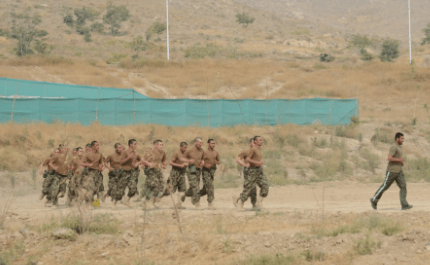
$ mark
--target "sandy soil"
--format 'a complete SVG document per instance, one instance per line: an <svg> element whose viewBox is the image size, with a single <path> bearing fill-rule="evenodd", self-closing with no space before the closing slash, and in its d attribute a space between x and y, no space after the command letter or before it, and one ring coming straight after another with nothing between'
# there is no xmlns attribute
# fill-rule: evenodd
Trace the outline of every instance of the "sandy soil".
<svg viewBox="0 0 430 265"><path fill-rule="evenodd" d="M160 203L160 209L148 211L145 218L140 203L134 202L134 208L130 209L120 203L117 210L112 210L110 199L98 208L85 212L94 216L106 212L122 222L119 234L113 235L79 235L76 241L72 242L54 240L50 234L36 231L39 226L78 212L76 207L69 208L63 204L65 200L61 198L59 210L43 206L43 202L38 199L39 192L32 190L18 196L3 196L1 206L7 198L12 204L7 216L4 229L0 231L0 245L4 251L16 240L24 240L25 249L21 257L15 260L12 264L28 264L30 259L36 259L39 264L88 264L92 262L103 264L133 264L139 260L152 261L158 264L198 264L205 262L212 264L236 263L250 256L274 253L281 253L285 255L300 253L307 250L321 250L327 255L322 264L412 264L427 264L430 257L430 236L428 220L430 216L430 183L408 183L408 201L415 207L408 211L400 211L398 188L394 186L384 194L378 206L378 211L373 211L368 200L379 187L378 183L366 184L354 182L331 182L306 185L293 185L281 187L271 187L268 198L264 201L265 210L258 212L250 211L250 202L246 202L246 212L238 212L232 204L232 196L239 194L240 189L216 189L215 210L195 211L188 198L183 206L188 208L179 212L183 234L179 234L177 227L177 220L173 210L171 198L167 197ZM368 232L363 232L356 234L341 234L335 237L315 237L311 232L312 228L323 226L329 228L341 224L346 224L373 216L401 224L403 229L400 233L390 236ZM363 238L369 233L379 247L373 246L373 253L366 255L355 254L354 249L359 239ZM24 237L18 232L21 227L27 227L32 231L31 236ZM144 245L141 245L141 229L145 222ZM206 207L206 197L200 202Z"/></svg>

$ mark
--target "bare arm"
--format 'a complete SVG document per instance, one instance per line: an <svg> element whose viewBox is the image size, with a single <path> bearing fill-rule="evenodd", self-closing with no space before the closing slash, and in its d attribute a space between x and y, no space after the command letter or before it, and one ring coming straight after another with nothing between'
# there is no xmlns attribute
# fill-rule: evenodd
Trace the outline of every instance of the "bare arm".
<svg viewBox="0 0 430 265"><path fill-rule="evenodd" d="M253 160L248 157L247 157L245 161L248 163L256 165L261 166L264 164L262 160L260 161Z"/></svg>
<svg viewBox="0 0 430 265"><path fill-rule="evenodd" d="M182 164L174 163L172 159L171 161L170 159L169 164L176 167L180 167L181 168L186 167L186 164Z"/></svg>
<svg viewBox="0 0 430 265"><path fill-rule="evenodd" d="M55 166L52 162L51 160L49 163L49 166L55 170L56 172L58 169L59 168Z"/></svg>
<svg viewBox="0 0 430 265"><path fill-rule="evenodd" d="M238 156L236 160L237 163L245 167L249 167L250 166L249 163L247 163L243 162L241 158Z"/></svg>
<svg viewBox="0 0 430 265"><path fill-rule="evenodd" d="M41 163L39 173L39 175L42 175L43 173L43 167L44 163Z"/></svg>

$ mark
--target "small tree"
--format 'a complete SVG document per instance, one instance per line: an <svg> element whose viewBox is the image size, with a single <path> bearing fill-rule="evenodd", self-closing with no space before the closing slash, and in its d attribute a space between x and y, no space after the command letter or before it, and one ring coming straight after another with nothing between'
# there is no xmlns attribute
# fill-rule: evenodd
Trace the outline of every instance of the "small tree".
<svg viewBox="0 0 430 265"><path fill-rule="evenodd" d="M383 42L380 57L381 61L387 61L389 62L398 57L399 57L399 42L395 40L387 40Z"/></svg>
<svg viewBox="0 0 430 265"><path fill-rule="evenodd" d="M103 21L104 23L109 25L110 26L111 34L114 35L118 35L120 27L121 27L121 22L127 21L131 16L130 15L129 11L124 5L120 6L115 6L111 5L107 7L107 14L103 17Z"/></svg>
<svg viewBox="0 0 430 265"><path fill-rule="evenodd" d="M426 43L430 43L430 23L428 23L427 26L428 27L422 30L424 32L425 36L425 38L423 38L421 45L425 45Z"/></svg>
<svg viewBox="0 0 430 265"><path fill-rule="evenodd" d="M48 31L36 29L36 26L42 22L40 15L30 15L27 11L19 14L11 13L12 17L12 25L11 30L8 35L10 38L18 40L17 46L15 49L16 54L19 56L23 56L33 54L34 52L31 47L31 44L36 40L40 40L44 37L48 35ZM40 46L42 43L39 43Z"/></svg>
<svg viewBox="0 0 430 265"><path fill-rule="evenodd" d="M364 48L363 47L360 51L361 56L360 59L364 61L370 61L374 59L372 58L374 58L372 54L371 54Z"/></svg>
<svg viewBox="0 0 430 265"><path fill-rule="evenodd" d="M160 35L162 33L167 29L166 23L162 23L156 22L152 24L151 28L153 33Z"/></svg>
<svg viewBox="0 0 430 265"><path fill-rule="evenodd" d="M371 40L366 36L358 35L354 35L349 42L349 45L357 48L360 50L372 45L373 44Z"/></svg>
<svg viewBox="0 0 430 265"><path fill-rule="evenodd" d="M87 20L93 21L96 17L97 16L96 12L91 9L88 9L84 7L81 9L76 9L75 8L74 13L76 17L76 22L74 23L76 28L76 32L80 34L81 35L85 35L87 31L88 28L86 27L85 26Z"/></svg>
<svg viewBox="0 0 430 265"><path fill-rule="evenodd" d="M236 16L236 21L238 24L242 24L243 28L245 28L250 24L252 24L255 20L255 18L250 16L246 13L245 12L243 13L237 13Z"/></svg>
<svg viewBox="0 0 430 265"><path fill-rule="evenodd" d="M145 51L147 47L148 44L144 41L143 37L139 35L140 36L135 37L131 43L131 49L137 53L133 55L132 58L135 59L139 57L139 52L141 51Z"/></svg>

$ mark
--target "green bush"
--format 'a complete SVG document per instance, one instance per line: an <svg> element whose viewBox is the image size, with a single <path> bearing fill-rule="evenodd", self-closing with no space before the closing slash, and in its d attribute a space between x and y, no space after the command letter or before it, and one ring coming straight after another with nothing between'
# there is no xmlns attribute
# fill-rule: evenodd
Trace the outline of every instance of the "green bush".
<svg viewBox="0 0 430 265"><path fill-rule="evenodd" d="M236 21L239 25L240 24L245 28L250 24L252 24L255 20L255 18L250 16L246 13L237 13L236 16Z"/></svg>
<svg viewBox="0 0 430 265"><path fill-rule="evenodd" d="M381 61L385 62L385 61L389 62L398 57L399 57L399 42L395 40L387 40L383 42L380 57Z"/></svg>
<svg viewBox="0 0 430 265"><path fill-rule="evenodd" d="M335 57L329 54L320 54L320 62L330 62L334 60L335 58Z"/></svg>
<svg viewBox="0 0 430 265"><path fill-rule="evenodd" d="M372 54L368 53L366 49L363 48L361 49L360 50L361 57L359 58L364 61L370 61L374 59L374 56Z"/></svg>

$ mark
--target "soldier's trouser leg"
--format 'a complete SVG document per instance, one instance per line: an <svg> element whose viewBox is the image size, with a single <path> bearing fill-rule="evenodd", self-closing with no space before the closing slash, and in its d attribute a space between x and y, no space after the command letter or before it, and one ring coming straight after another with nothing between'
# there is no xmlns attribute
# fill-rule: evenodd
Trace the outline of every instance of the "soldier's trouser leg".
<svg viewBox="0 0 430 265"><path fill-rule="evenodd" d="M54 205L58 204L58 200L57 197L60 191L60 187L62 179L63 178L67 178L67 176L65 176L61 175L56 172L54 173L54 177L51 184L50 191L50 196L53 203L53 205Z"/></svg>
<svg viewBox="0 0 430 265"><path fill-rule="evenodd" d="M139 194L138 189L138 178L140 173L140 169L133 169L127 187L128 185L128 192L127 196L131 198L132 197Z"/></svg>
<svg viewBox="0 0 430 265"><path fill-rule="evenodd" d="M108 173L109 180L108 181L108 188L107 195L113 198L112 191L116 189L117 183L117 179L118 181L116 170L113 170Z"/></svg>
<svg viewBox="0 0 430 265"><path fill-rule="evenodd" d="M168 178L167 181L167 185L163 193L163 196L167 196L176 192L177 188L176 181L177 183L177 176L180 174L179 171L173 168L172 169Z"/></svg>
<svg viewBox="0 0 430 265"><path fill-rule="evenodd" d="M407 207L409 205L406 199L407 192L406 185L405 177L402 171L399 173L397 173L398 175L396 179L396 182L398 186L400 189L399 193L400 201L402 208L405 207Z"/></svg>
<svg viewBox="0 0 430 265"><path fill-rule="evenodd" d="M201 191L200 189L200 196L204 196L207 195L207 200L208 202L212 202L214 199L214 183L213 185L215 170L211 169L207 170L208 169L203 169L202 175L203 187Z"/></svg>
<svg viewBox="0 0 430 265"><path fill-rule="evenodd" d="M59 191L62 195L62 198L67 192L67 177L61 177L60 181L59 190Z"/></svg>
<svg viewBox="0 0 430 265"><path fill-rule="evenodd" d="M50 194L50 187L54 178L54 174L50 174L44 179L42 187L42 194L46 195L48 200L50 200L51 195Z"/></svg>
<svg viewBox="0 0 430 265"><path fill-rule="evenodd" d="M87 203L92 202L93 198L94 191L95 189L94 176L93 177L94 172L89 172L89 173L82 176L82 190L81 188L82 194L82 199L86 199L85 200Z"/></svg>
<svg viewBox="0 0 430 265"><path fill-rule="evenodd" d="M131 177L132 172L131 171L123 171L119 176L117 182L116 189L114 190L112 190L112 198L117 201L120 201L123 197L125 194L125 189L127 186Z"/></svg>
<svg viewBox="0 0 430 265"><path fill-rule="evenodd" d="M257 191L256 186L255 188L251 190L249 196L250 196L252 205L256 205L257 201ZM245 188L245 184L247 181L248 175L247 171L245 172L244 170L244 183L243 187Z"/></svg>
<svg viewBox="0 0 430 265"><path fill-rule="evenodd" d="M71 202L73 199L77 197L78 186L78 182L79 176L77 175L73 175L69 182L68 187L68 192L67 197L68 195L68 200Z"/></svg>
<svg viewBox="0 0 430 265"><path fill-rule="evenodd" d="M269 184L266 176L261 172L257 179L256 183L260 189L260 196L264 198L267 197L269 190Z"/></svg>
<svg viewBox="0 0 430 265"><path fill-rule="evenodd" d="M100 170L95 170L93 171L94 185L94 195L96 195L100 192L104 191L103 176Z"/></svg>
<svg viewBox="0 0 430 265"><path fill-rule="evenodd" d="M160 170L158 170L151 168L149 171L148 176L146 180L146 200L150 200L151 198L159 196L159 194L163 192L162 174Z"/></svg>
<svg viewBox="0 0 430 265"><path fill-rule="evenodd" d="M196 170L196 172L190 172L188 177L190 178L188 179L190 187L189 188L186 192L186 196L188 197L192 197L192 203L194 204L200 201L199 185L200 181L200 175L201 171L200 170Z"/></svg>
<svg viewBox="0 0 430 265"><path fill-rule="evenodd" d="M269 187L268 184L267 179L259 168L250 168L248 171L248 177L245 181L243 191L240 195L240 199L244 202L247 200L251 193L251 191L255 189L257 184L260 188L260 196L265 197L268 195L268 191Z"/></svg>
<svg viewBox="0 0 430 265"><path fill-rule="evenodd" d="M380 188L377 190L373 198L372 199L375 204L377 204L380 199L385 191L389 189L393 182L396 180L397 176L398 173L395 173L389 172L387 170L385 179L384 181ZM405 185L405 192L406 190L406 183Z"/></svg>

